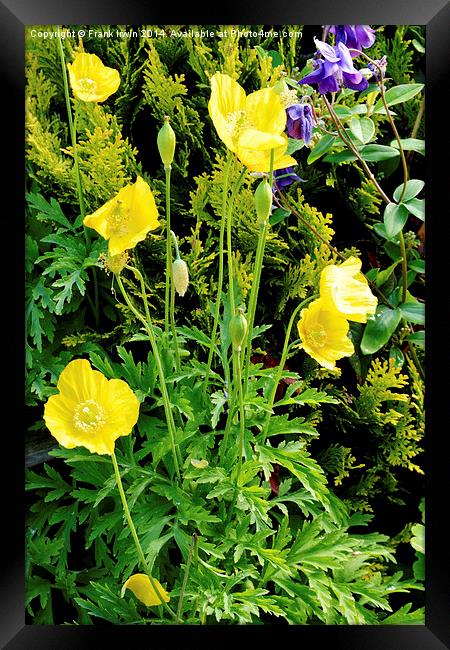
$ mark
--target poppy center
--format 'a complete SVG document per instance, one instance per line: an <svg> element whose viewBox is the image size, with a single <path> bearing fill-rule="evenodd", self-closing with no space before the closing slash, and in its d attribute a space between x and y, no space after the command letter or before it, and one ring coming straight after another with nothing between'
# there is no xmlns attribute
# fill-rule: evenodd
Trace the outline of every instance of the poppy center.
<svg viewBox="0 0 450 650"><path fill-rule="evenodd" d="M74 413L73 420L75 428L82 433L90 433L99 427L105 424L106 420L106 410L93 399L88 399L77 406Z"/></svg>
<svg viewBox="0 0 450 650"><path fill-rule="evenodd" d="M250 128L252 125L248 117L247 113L243 110L238 111L230 112L226 115L226 129L234 142L244 130Z"/></svg>
<svg viewBox="0 0 450 650"><path fill-rule="evenodd" d="M129 228L129 209L124 207L122 201L118 200L113 207L107 217L107 222L109 229L109 236L124 236L128 234Z"/></svg>
<svg viewBox="0 0 450 650"><path fill-rule="evenodd" d="M97 87L97 82L89 78L81 78L78 82L79 87L80 91L89 95L93 95L96 93Z"/></svg>
<svg viewBox="0 0 450 650"><path fill-rule="evenodd" d="M326 332L324 328L318 325L315 326L315 327L308 331L306 337L308 342L312 347L317 348L321 348L325 346L326 340Z"/></svg>

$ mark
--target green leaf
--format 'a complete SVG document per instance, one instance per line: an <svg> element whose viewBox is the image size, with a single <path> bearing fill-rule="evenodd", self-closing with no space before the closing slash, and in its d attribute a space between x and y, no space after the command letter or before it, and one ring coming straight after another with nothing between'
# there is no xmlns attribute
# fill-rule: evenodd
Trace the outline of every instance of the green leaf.
<svg viewBox="0 0 450 650"><path fill-rule="evenodd" d="M407 337L407 341L414 344L418 346L418 347L425 348L425 332L424 330L420 330L411 334Z"/></svg>
<svg viewBox="0 0 450 650"><path fill-rule="evenodd" d="M401 319L402 315L400 309L391 309L384 305L379 305L375 315L368 316L368 319L361 342L360 348L362 353L366 355L375 353L386 344L396 329Z"/></svg>
<svg viewBox="0 0 450 650"><path fill-rule="evenodd" d="M369 144L361 148L360 152L363 159L370 162L376 162L389 159L394 157L399 156L399 151L390 146L375 144Z"/></svg>
<svg viewBox="0 0 450 650"><path fill-rule="evenodd" d="M386 235L388 239L391 239L397 235L403 228L408 218L408 211L403 204L390 203L386 205L384 212L384 223Z"/></svg>
<svg viewBox="0 0 450 650"><path fill-rule="evenodd" d="M418 523L413 525L411 529L413 536L411 540L411 544L415 550L425 555L425 528L423 524Z"/></svg>
<svg viewBox="0 0 450 650"><path fill-rule="evenodd" d="M421 180L417 179L409 179L406 184L406 188L402 198L402 203L405 203L416 196L424 188L425 182ZM395 201L399 201L403 191L404 184L403 183L397 187L394 192L393 197Z"/></svg>
<svg viewBox="0 0 450 650"><path fill-rule="evenodd" d="M294 138L288 138L288 145L286 151L286 155L291 155L297 151L303 148L305 145L304 141Z"/></svg>
<svg viewBox="0 0 450 650"><path fill-rule="evenodd" d="M279 223L285 219L291 214L291 210L286 210L282 208L277 208L273 211L272 215L269 218L269 222L271 226L273 226Z"/></svg>
<svg viewBox="0 0 450 650"><path fill-rule="evenodd" d="M403 149L407 151L414 151L421 154L421 155L425 155L425 141L420 139L410 138L402 139L401 138L400 142ZM393 139L390 143L390 147L391 146L398 149L399 147L397 140Z"/></svg>
<svg viewBox="0 0 450 650"><path fill-rule="evenodd" d="M392 106L407 101L423 90L425 84L419 84L415 83L413 84L402 84L389 89L385 94L385 98L387 106ZM381 108L384 111L384 105L381 97L376 103L372 112L379 112Z"/></svg>
<svg viewBox="0 0 450 650"><path fill-rule="evenodd" d="M283 60L281 55L278 51L274 50L270 50L268 51L268 55L272 60L272 67L274 68L278 66L283 65Z"/></svg>
<svg viewBox="0 0 450 650"><path fill-rule="evenodd" d="M403 202L404 207L412 214L423 221L425 220L425 200L421 199L413 198L407 202Z"/></svg>
<svg viewBox="0 0 450 650"><path fill-rule="evenodd" d="M387 268L382 271L379 271L379 272L376 277L375 282L376 286L379 288L389 279L397 265L400 263L400 260L397 260Z"/></svg>
<svg viewBox="0 0 450 650"><path fill-rule="evenodd" d="M404 356L401 350L398 346L394 345L390 348L389 355L389 359L393 361L395 367L398 368L402 368L404 364Z"/></svg>
<svg viewBox="0 0 450 650"><path fill-rule="evenodd" d="M416 272L417 273L421 273L421 274L425 273L425 261L421 259L415 259L417 260L412 260L408 262L408 268Z"/></svg>
<svg viewBox="0 0 450 650"><path fill-rule="evenodd" d="M334 136L326 134L321 138L311 151L307 159L307 164L311 164L317 160L333 147L333 146L337 141L339 139Z"/></svg>
<svg viewBox="0 0 450 650"><path fill-rule="evenodd" d="M349 123L349 127L354 136L361 142L364 144L368 143L373 138L375 131L375 126L373 122L370 118L366 117L359 118L353 116Z"/></svg>
<svg viewBox="0 0 450 650"><path fill-rule="evenodd" d="M423 325L425 322L425 307L424 303L420 302L415 302L411 301L399 305L402 317L406 320L414 323Z"/></svg>

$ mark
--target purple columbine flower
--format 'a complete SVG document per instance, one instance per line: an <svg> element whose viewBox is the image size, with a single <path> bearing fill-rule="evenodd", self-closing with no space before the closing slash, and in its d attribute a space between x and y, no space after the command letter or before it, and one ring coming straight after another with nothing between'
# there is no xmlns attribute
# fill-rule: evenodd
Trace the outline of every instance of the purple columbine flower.
<svg viewBox="0 0 450 650"><path fill-rule="evenodd" d="M287 132L289 137L301 140L302 138L306 144L309 144L311 138L313 122L313 116L311 106L306 103L304 104L295 104L290 106L286 109L287 117Z"/></svg>
<svg viewBox="0 0 450 650"><path fill-rule="evenodd" d="M318 84L318 91L322 94L329 92L337 92L342 85L354 90L365 90L368 85L367 79L357 70L354 67L352 58L348 49L341 41L336 46L332 46L315 38L316 46L323 58L319 58L314 61L315 70L311 73L297 82L302 84Z"/></svg>
<svg viewBox="0 0 450 650"><path fill-rule="evenodd" d="M288 168L279 169L274 171L274 184L278 190L282 190L290 185L295 182L304 182L304 179L301 179L298 175L293 172L293 167L286 167Z"/></svg>
<svg viewBox="0 0 450 650"><path fill-rule="evenodd" d="M375 31L368 25L329 25L328 28L329 33L336 34L336 45L341 42L349 49L353 49L360 50L371 47L375 41L376 37ZM352 56L357 56L357 54L353 52Z"/></svg>
<svg viewBox="0 0 450 650"><path fill-rule="evenodd" d="M380 73L380 69L381 67L382 76L384 77L386 72L387 66L387 58L385 54L381 59L373 61L380 67L378 67L372 63L368 64L367 68L373 72L372 76L369 80L379 81L381 76Z"/></svg>

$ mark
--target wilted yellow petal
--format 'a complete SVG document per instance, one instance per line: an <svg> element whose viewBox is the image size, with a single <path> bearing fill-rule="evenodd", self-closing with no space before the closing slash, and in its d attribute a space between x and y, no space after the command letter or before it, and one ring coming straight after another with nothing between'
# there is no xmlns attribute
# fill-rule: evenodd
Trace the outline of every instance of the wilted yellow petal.
<svg viewBox="0 0 450 650"><path fill-rule="evenodd" d="M146 574L133 574L124 584L121 591L121 597L124 597L126 589L130 589L140 601L147 606L161 605L161 601L153 587L149 578ZM154 578L152 578L160 595L165 602L169 602L170 597L161 585L159 581Z"/></svg>

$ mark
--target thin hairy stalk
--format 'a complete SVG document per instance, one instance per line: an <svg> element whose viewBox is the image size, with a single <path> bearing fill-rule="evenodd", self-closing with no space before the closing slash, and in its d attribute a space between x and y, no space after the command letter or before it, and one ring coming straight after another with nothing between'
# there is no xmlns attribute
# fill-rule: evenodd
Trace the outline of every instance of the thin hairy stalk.
<svg viewBox="0 0 450 650"><path fill-rule="evenodd" d="M224 270L224 243L225 229L227 214L227 202L228 194L229 174L233 159L229 151L224 176L223 198L221 219L219 241L219 272L217 293L212 332L211 337L211 343L208 355L207 366L203 388L203 395L206 395L211 368L213 354L216 343L216 337L218 325L222 291Z"/></svg>
<svg viewBox="0 0 450 650"><path fill-rule="evenodd" d="M145 308L146 318L141 314L132 303L126 291L119 274L115 276L119 287L128 306L134 314L142 323L148 335L157 366L160 383L160 388L162 395L165 413L167 422L174 465L178 480L181 481L181 478L178 460L180 453L176 440L176 432L174 420L166 383L165 375L150 316L143 277L139 270L126 264L126 268L132 271L140 281L141 285L141 292Z"/></svg>
<svg viewBox="0 0 450 650"><path fill-rule="evenodd" d="M191 544L185 570L178 603L175 623L178 624L182 613L182 606L186 587L193 555L197 542L197 535L195 532L192 536Z"/></svg>
<svg viewBox="0 0 450 650"><path fill-rule="evenodd" d="M165 192L166 210L166 271L165 294L165 314L164 325L165 333L168 334L169 328L169 318L170 296L171 287L173 286L172 267L172 250L171 245L170 222L171 215L170 212L170 185L171 165L164 165L165 173L165 186L166 194Z"/></svg>
<svg viewBox="0 0 450 650"><path fill-rule="evenodd" d="M248 332L245 346L244 377L244 394L247 394L250 365L250 360L252 348L252 344L253 328L260 283L268 226L269 228L268 218L260 224L253 276L252 285L250 295L247 320L248 324ZM273 188L273 177L274 149L271 149L270 156L269 182L270 188Z"/></svg>
<svg viewBox="0 0 450 650"><path fill-rule="evenodd" d="M422 98L416 118L411 133L410 138L414 139L417 135L424 114L425 108L425 98ZM410 150L406 157L407 164L409 165L414 152L413 150Z"/></svg>
<svg viewBox="0 0 450 650"><path fill-rule="evenodd" d="M176 618L176 614L172 609L165 601L152 575L141 546L137 534L130 512L125 494L115 453L113 452L111 456L115 474L116 482L121 499L125 516L131 532L142 567L149 578L152 587L160 601L160 603L170 614L174 618Z"/></svg>
<svg viewBox="0 0 450 650"><path fill-rule="evenodd" d="M281 378L287 357L291 332L295 319L300 310L306 306L310 302L317 298L319 295L314 295L302 301L295 309L292 314L287 328L281 357L274 380L268 403L268 409L270 410L267 414L261 434L261 444L265 443L270 421L271 413L274 403L277 388Z"/></svg>

